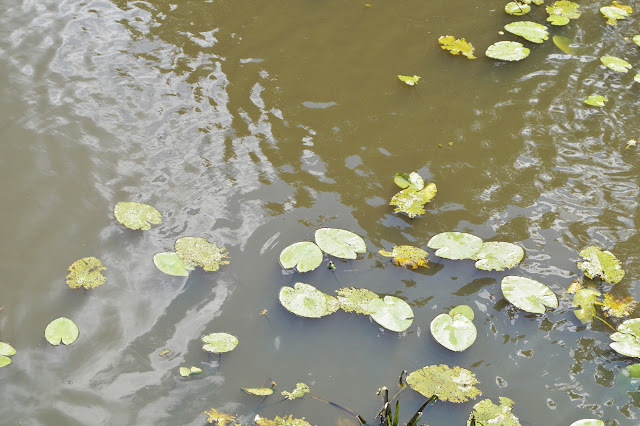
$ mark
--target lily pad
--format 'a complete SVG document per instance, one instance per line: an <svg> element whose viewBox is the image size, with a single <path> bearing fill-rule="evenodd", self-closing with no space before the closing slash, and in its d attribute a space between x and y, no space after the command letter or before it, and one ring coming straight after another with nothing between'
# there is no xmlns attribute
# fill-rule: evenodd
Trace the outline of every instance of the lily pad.
<svg viewBox="0 0 640 426"><path fill-rule="evenodd" d="M595 306L598 302L596 297L601 295L600 291L588 288L583 288L576 291L571 304L575 307L579 307L581 309L574 310L574 313L579 320L584 324L592 322L596 314L596 310Z"/></svg>
<svg viewBox="0 0 640 426"><path fill-rule="evenodd" d="M424 205L432 199L437 194L437 188L434 183L430 183L421 190L417 191L410 188L407 188L399 192L393 196L389 204L396 207L393 211L400 212L407 214L411 218L425 213Z"/></svg>
<svg viewBox="0 0 640 426"><path fill-rule="evenodd" d="M522 37L529 41L536 43L542 43L543 41L548 39L548 34L547 27L543 25L534 22L528 21L521 21L519 22L513 22L509 24L505 25L504 29L511 33Z"/></svg>
<svg viewBox="0 0 640 426"><path fill-rule="evenodd" d="M410 306L403 300L393 296L385 296L384 299L375 299L371 301L368 308L371 313L370 316L380 325L392 331L401 332L405 330L412 324L414 315Z"/></svg>
<svg viewBox="0 0 640 426"><path fill-rule="evenodd" d="M439 37L438 41L441 46L442 50L447 50L453 55L457 55L461 54L465 56L469 59L477 59L473 54L475 49L472 45L463 38L457 40L454 36L448 35Z"/></svg>
<svg viewBox="0 0 640 426"><path fill-rule="evenodd" d="M459 232L446 232L437 234L431 238L427 244L428 247L436 250L435 254L440 257L453 260L470 259L477 254L483 245L483 240L475 235Z"/></svg>
<svg viewBox="0 0 640 426"><path fill-rule="evenodd" d="M71 320L64 317L60 317L50 322L45 329L45 339L51 344L55 346L60 345L61 341L64 345L69 345L76 341L79 335L79 330L76 324Z"/></svg>
<svg viewBox="0 0 640 426"><path fill-rule="evenodd" d="M208 416L207 423L213 424L214 423L219 426L223 426L232 425L235 421L236 417L230 414L224 413L212 408L208 411L201 413Z"/></svg>
<svg viewBox="0 0 640 426"><path fill-rule="evenodd" d="M605 293L602 303L602 309L606 316L610 317L623 318L631 315L638 303L633 297L629 295L623 298L614 297L611 293Z"/></svg>
<svg viewBox="0 0 640 426"><path fill-rule="evenodd" d="M635 364L629 365L623 368L616 374L615 383L615 387L624 395L630 392L635 393L640 392L640 364Z"/></svg>
<svg viewBox="0 0 640 426"><path fill-rule="evenodd" d="M406 380L408 385L415 391L429 398L434 394L438 396L439 400L457 403L464 402L476 398L483 393L473 385L479 383L473 373L466 369L456 366L452 368L443 364L441 365L433 365L424 367L409 374Z"/></svg>
<svg viewBox="0 0 640 426"><path fill-rule="evenodd" d="M495 43L488 47L487 51L485 53L486 56L493 59L508 61L519 61L529 56L530 49L524 47L521 43L510 41L501 41Z"/></svg>
<svg viewBox="0 0 640 426"><path fill-rule="evenodd" d="M514 244L506 242L485 242L479 251L474 255L473 260L477 260L475 267L479 269L489 271L493 270L500 271L507 269L512 268L521 262L524 256L524 249Z"/></svg>
<svg viewBox="0 0 640 426"><path fill-rule="evenodd" d="M265 418L256 418L255 421L257 426L312 426L303 418L294 418L292 414L288 416L282 417L277 416L272 420Z"/></svg>
<svg viewBox="0 0 640 426"><path fill-rule="evenodd" d="M202 374L203 370L197 367L191 366L193 367L180 367L179 372L182 377L188 377L193 374Z"/></svg>
<svg viewBox="0 0 640 426"><path fill-rule="evenodd" d="M240 388L244 391L249 394L259 396L268 396L274 393L274 390L271 388Z"/></svg>
<svg viewBox="0 0 640 426"><path fill-rule="evenodd" d="M521 16L527 14L532 8L527 4L525 4L515 1L505 4L505 12L511 15L517 16Z"/></svg>
<svg viewBox="0 0 640 426"><path fill-rule="evenodd" d="M476 424L508 426L519 426L521 425L518 418L512 413L512 406L514 403L511 399L504 397L499 397L500 405L496 405L489 399L483 400L474 405L472 413L467 423L468 426L471 425L471 419L475 418Z"/></svg>
<svg viewBox="0 0 640 426"><path fill-rule="evenodd" d="M585 271L585 275L590 278L600 277L607 282L614 284L619 282L623 278L625 273L620 265L620 261L609 251L603 251L599 248L594 246L589 246L579 253L586 261L577 263L578 268Z"/></svg>
<svg viewBox="0 0 640 426"><path fill-rule="evenodd" d="M308 284L297 282L294 287L282 287L279 293L279 299L284 308L293 313L299 316L309 318L319 318L331 314L340 307L337 299L318 290L314 287Z"/></svg>
<svg viewBox="0 0 640 426"><path fill-rule="evenodd" d="M295 267L298 272L304 273L315 269L322 264L323 256L322 250L314 243L307 241L295 243L285 248L281 253L279 258L281 266L285 269L289 269Z"/></svg>
<svg viewBox="0 0 640 426"><path fill-rule="evenodd" d="M640 46L640 34L638 35L636 35L632 38L633 42L639 46Z"/></svg>
<svg viewBox="0 0 640 426"><path fill-rule="evenodd" d="M369 315L374 312L369 309L369 305L373 300L381 298L377 294L366 289L357 289L352 287L350 288L343 288L336 290L338 301L341 309L347 312L354 312L358 314L364 314Z"/></svg>
<svg viewBox="0 0 640 426"><path fill-rule="evenodd" d="M155 254L153 258L154 264L160 271L166 274L174 276L188 276L190 271L195 269L193 266L187 263L183 262L175 252L164 252Z"/></svg>
<svg viewBox="0 0 640 426"><path fill-rule="evenodd" d="M558 307L558 301L556 296L549 287L532 279L516 276L505 276L501 282L501 289L505 298L511 303L517 307L527 312L536 313L545 313L545 307L555 308Z"/></svg>
<svg viewBox="0 0 640 426"><path fill-rule="evenodd" d="M428 252L416 247L407 245L402 245L400 246L394 246L393 250L389 252L382 250L379 251L380 254L387 257L393 257L393 262L396 266L409 267L416 269L421 266L427 268L428 268Z"/></svg>
<svg viewBox="0 0 640 426"><path fill-rule="evenodd" d="M340 258L347 259L356 259L358 253L366 253L366 243L360 236L348 230L333 228L320 228L315 233L315 239L317 244L322 250L330 255Z"/></svg>
<svg viewBox="0 0 640 426"><path fill-rule="evenodd" d="M436 341L446 348L453 351L463 351L473 344L477 336L477 331L475 326L468 317L460 313L440 314L433 319L430 325L430 331Z"/></svg>
<svg viewBox="0 0 640 426"><path fill-rule="evenodd" d="M163 221L160 212L152 206L146 204L134 202L118 202L114 209L114 215L117 221L129 229L138 230L151 230L151 224L159 224Z"/></svg>
<svg viewBox="0 0 640 426"><path fill-rule="evenodd" d="M96 288L105 282L105 278L101 273L102 270L106 269L98 259L94 257L85 257L74 262L68 269L70 272L66 277L66 281L70 288L74 289L82 287L86 289Z"/></svg>
<svg viewBox="0 0 640 426"><path fill-rule="evenodd" d="M588 98L583 102L589 105L594 106L603 107L608 100L606 97L599 95L591 94L593 95L588 96Z"/></svg>
<svg viewBox="0 0 640 426"><path fill-rule="evenodd" d="M639 82L640 84L640 73L639 73L634 76L634 80L635 82Z"/></svg>
<svg viewBox="0 0 640 426"><path fill-rule="evenodd" d="M570 46L573 44L573 40L567 37L561 36L553 36L552 39L554 43L559 49L568 54L572 55L576 54L576 50Z"/></svg>
<svg viewBox="0 0 640 426"><path fill-rule="evenodd" d="M546 7L546 10L549 15L548 21L553 25L565 25L572 19L577 19L581 14L578 3L566 0L561 0L555 2L549 6Z"/></svg>
<svg viewBox="0 0 640 426"><path fill-rule="evenodd" d="M417 173L413 172L409 174L401 173L400 172L395 174L394 178L394 182L402 189L409 188L416 190L422 190L425 186L423 178Z"/></svg>
<svg viewBox="0 0 640 426"><path fill-rule="evenodd" d="M570 426L605 426L605 425L604 421L597 419L583 419L572 423Z"/></svg>
<svg viewBox="0 0 640 426"><path fill-rule="evenodd" d="M417 84L420 77L416 75L412 76L414 77L402 75L398 75L398 79L408 85L413 86Z"/></svg>
<svg viewBox="0 0 640 426"><path fill-rule="evenodd" d="M304 397L304 395L310 392L309 386L304 383L297 383L295 388L292 392L282 391L281 394L287 398L287 399L292 400Z"/></svg>
<svg viewBox="0 0 640 426"><path fill-rule="evenodd" d="M184 262L193 265L202 267L206 271L217 271L221 265L225 265L230 263L224 259L229 257L224 247L218 248L215 242L210 244L205 238L197 237L183 237L176 240L174 249L180 259Z"/></svg>
<svg viewBox="0 0 640 426"><path fill-rule="evenodd" d="M464 316L471 321L474 319L474 312L472 308L467 305L459 305L450 310L449 315L452 317L459 314Z"/></svg>
<svg viewBox="0 0 640 426"><path fill-rule="evenodd" d="M640 357L640 318L630 319L625 321L617 327L617 332L612 334L610 337L614 342L610 344L611 348L623 355L633 357Z"/></svg>
<svg viewBox="0 0 640 426"><path fill-rule="evenodd" d="M5 366L11 364L12 361L9 357L15 354L16 354L16 350L10 345L4 342L0 342L0 368Z"/></svg>
<svg viewBox="0 0 640 426"><path fill-rule="evenodd" d="M226 333L212 333L201 338L202 342L204 343L203 350L216 354L228 352L234 349L238 344L238 339L234 336L230 334Z"/></svg>
<svg viewBox="0 0 640 426"><path fill-rule="evenodd" d="M610 6L601 7L600 10L601 14L607 19L606 23L613 26L617 25L617 20L622 20L629 16L632 12L632 7L620 4L614 0Z"/></svg>
<svg viewBox="0 0 640 426"><path fill-rule="evenodd" d="M632 65L623 59L612 56L602 56L600 59L603 64L610 69L614 71L624 73L628 72L628 70L632 68Z"/></svg>

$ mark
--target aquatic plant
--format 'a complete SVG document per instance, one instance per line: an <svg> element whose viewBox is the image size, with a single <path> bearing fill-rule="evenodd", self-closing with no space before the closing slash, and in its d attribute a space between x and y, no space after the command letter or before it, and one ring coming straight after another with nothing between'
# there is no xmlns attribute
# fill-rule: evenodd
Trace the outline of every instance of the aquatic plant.
<svg viewBox="0 0 640 426"><path fill-rule="evenodd" d="M440 400L458 403L477 398L483 393L473 385L479 383L471 371L454 365L453 369L445 364L427 366L410 373L407 377L406 381L410 388L419 393L427 397L437 395Z"/></svg>
<svg viewBox="0 0 640 426"><path fill-rule="evenodd" d="M295 267L297 271L302 273L314 270L322 263L323 257L322 250L315 243L308 241L302 241L290 245L281 252L279 259L281 266L285 269L290 269Z"/></svg>
<svg viewBox="0 0 640 426"><path fill-rule="evenodd" d="M315 240L318 247L328 254L339 258L348 259L357 259L357 254L366 252L366 243L360 236L348 230L333 228L321 228L315 231Z"/></svg>
<svg viewBox="0 0 640 426"><path fill-rule="evenodd" d="M579 253L586 261L577 263L579 269L584 270L586 276L590 278L600 277L607 282L614 284L620 282L624 276L625 272L621 267L620 262L610 251L604 251L597 247L593 246L589 246Z"/></svg>
<svg viewBox="0 0 640 426"><path fill-rule="evenodd" d="M174 249L179 258L185 263L196 266L202 267L204 271L217 271L221 265L230 264L225 259L229 257L224 247L218 248L215 242L210 244L205 238L199 237L183 237L176 240Z"/></svg>
<svg viewBox="0 0 640 426"><path fill-rule="evenodd" d="M507 276L502 279L501 285L501 289L505 298L515 306L527 312L536 313L544 313L547 307L554 308L558 307L558 299L548 286L531 279L517 276Z"/></svg>
<svg viewBox="0 0 640 426"><path fill-rule="evenodd" d="M421 266L427 268L428 259L429 257L428 252L416 247L407 245L403 245L399 246L394 246L391 252L379 250L379 253L383 256L393 258L393 262L396 266L409 267L416 269Z"/></svg>
<svg viewBox="0 0 640 426"><path fill-rule="evenodd" d="M450 35L439 37L438 41L442 49L449 51L453 55L459 55L461 54L465 56L469 59L477 59L473 54L475 49L471 43L467 42L465 38L458 39Z"/></svg>
<svg viewBox="0 0 640 426"><path fill-rule="evenodd" d="M389 204L396 207L393 211L397 212L401 212L412 218L425 213L424 205L432 199L437 194L437 188L434 183L430 183L425 186L424 181L417 173L413 172L411 174L397 173L394 177L394 182L403 189L393 196Z"/></svg>
<svg viewBox="0 0 640 426"><path fill-rule="evenodd" d="M0 368L1 368L8 365L12 362L10 358L9 357L14 355L16 354L16 350L10 345L9 344L4 342L0 342Z"/></svg>
<svg viewBox="0 0 640 426"><path fill-rule="evenodd" d="M477 331L475 326L472 321L474 317L474 312L468 305L461 305L454 308L448 313L444 313L437 316L433 319L430 325L430 331L435 340L443 346L452 351L463 351L473 344L477 336Z"/></svg>
<svg viewBox="0 0 640 426"><path fill-rule="evenodd" d="M193 366L191 367L180 367L179 372L179 374L183 377L189 377L194 374L202 374L203 370L197 367Z"/></svg>
<svg viewBox="0 0 640 426"><path fill-rule="evenodd" d="M522 37L529 41L536 43L542 43L543 41L548 39L548 32L546 26L530 21L518 21L520 22L515 22L505 25L504 29L511 33Z"/></svg>
<svg viewBox="0 0 640 426"><path fill-rule="evenodd" d="M194 266L181 260L177 253L173 252L156 253L153 258L154 265L163 273L174 276L188 276L190 271L195 270Z"/></svg>
<svg viewBox="0 0 640 426"><path fill-rule="evenodd" d="M76 261L68 267L69 273L66 277L66 281L70 288L74 289L82 287L85 289L97 288L105 282L105 278L101 273L101 271L106 269L98 259L94 257L86 257Z"/></svg>
<svg viewBox="0 0 640 426"><path fill-rule="evenodd" d="M57 346L61 343L65 345L69 345L76 341L79 335L79 330L76 324L71 320L63 316L52 321L46 326L44 335L47 341L52 345Z"/></svg>
<svg viewBox="0 0 640 426"><path fill-rule="evenodd" d="M514 401L505 397L499 397L500 405L496 405L489 399L485 399L477 403L473 406L473 410L467 423L468 426L471 426L473 420L478 423L488 425L513 426L521 426L519 420L512 412Z"/></svg>
<svg viewBox="0 0 640 426"><path fill-rule="evenodd" d="M118 202L114 208L114 215L117 221L127 228L135 230L151 230L151 224L160 224L162 221L162 217L159 211L150 205L134 202Z"/></svg>
<svg viewBox="0 0 640 426"><path fill-rule="evenodd" d="M530 49L526 48L519 42L507 41L499 41L489 46L485 53L486 56L493 59L508 61L518 61L524 59L529 56Z"/></svg>
<svg viewBox="0 0 640 426"><path fill-rule="evenodd" d="M203 346L203 350L216 354L219 354L231 351L238 345L238 339L234 336L230 334L226 333L213 333L202 337L201 340L204 344Z"/></svg>
<svg viewBox="0 0 640 426"><path fill-rule="evenodd" d="M398 79L406 84L410 86L413 86L417 84L421 77L416 75L412 76L400 75L398 75Z"/></svg>

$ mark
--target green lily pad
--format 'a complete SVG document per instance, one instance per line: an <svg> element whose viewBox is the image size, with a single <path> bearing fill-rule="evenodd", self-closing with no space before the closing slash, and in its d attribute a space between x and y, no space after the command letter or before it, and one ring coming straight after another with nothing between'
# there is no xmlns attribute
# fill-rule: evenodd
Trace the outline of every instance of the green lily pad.
<svg viewBox="0 0 640 426"><path fill-rule="evenodd" d="M640 318L626 320L617 327L617 332L612 334L610 337L614 342L610 344L611 348L623 355L633 357L640 357Z"/></svg>
<svg viewBox="0 0 640 426"><path fill-rule="evenodd" d="M599 95L591 94L593 95L588 96L588 98L583 102L589 105L594 106L603 107L608 100L606 97Z"/></svg>
<svg viewBox="0 0 640 426"><path fill-rule="evenodd" d="M224 259L229 257L224 247L218 248L215 242L210 244L205 238L197 237L183 237L176 240L174 249L178 256L182 261L191 265L202 267L206 271L217 271L221 265L225 265L230 263Z"/></svg>
<svg viewBox="0 0 640 426"><path fill-rule="evenodd" d="M163 221L160 212L152 206L145 204L134 202L118 202L114 209L114 215L117 221L126 227L135 230L147 230L151 229L151 224L159 224Z"/></svg>
<svg viewBox="0 0 640 426"><path fill-rule="evenodd" d="M193 366L191 367L181 367L179 370L180 375L183 377L188 377L193 374L202 374L203 370L199 368Z"/></svg>
<svg viewBox="0 0 640 426"><path fill-rule="evenodd" d="M258 426L312 426L303 418L294 418L293 415L283 417L277 416L272 420L263 417L261 418L256 418L255 423Z"/></svg>
<svg viewBox="0 0 640 426"><path fill-rule="evenodd" d="M45 339L51 344L55 346L60 345L61 342L66 345L72 344L79 337L79 330L76 324L71 320L64 317L60 317L50 322L45 329Z"/></svg>
<svg viewBox="0 0 640 426"><path fill-rule="evenodd" d="M314 243L307 241L295 243L285 248L281 253L279 258L281 266L285 269L296 267L297 271L302 273L310 271L315 269L322 264L323 256L322 250Z"/></svg>
<svg viewBox="0 0 640 426"><path fill-rule="evenodd" d="M506 242L485 242L479 251L474 255L473 260L477 260L475 267L479 269L489 271L493 270L500 271L507 269L512 268L521 262L524 256L524 249L514 244Z"/></svg>
<svg viewBox="0 0 640 426"><path fill-rule="evenodd" d="M402 245L400 246L394 246L393 250L389 252L383 250L379 250L380 254L387 257L393 257L393 262L396 266L409 267L416 269L421 266L427 268L428 268L428 252L416 247L407 245Z"/></svg>
<svg viewBox="0 0 640 426"><path fill-rule="evenodd" d="M548 22L553 25L558 26L562 26L566 25L570 22L569 18L562 16L552 15L547 18Z"/></svg>
<svg viewBox="0 0 640 426"><path fill-rule="evenodd" d="M268 396L274 393L273 389L271 388L240 388L244 391L249 394L259 396Z"/></svg>
<svg viewBox="0 0 640 426"><path fill-rule="evenodd" d="M536 313L545 313L545 307L558 308L558 301L556 296L549 287L532 279L516 276L505 276L501 282L501 289L505 298L511 303L517 307L527 312Z"/></svg>
<svg viewBox="0 0 640 426"><path fill-rule="evenodd" d="M421 190L414 190L411 188L404 189L393 196L389 204L396 207L393 211L405 213L411 218L425 213L424 205L432 199L437 194L437 188L434 183L430 183Z"/></svg>
<svg viewBox="0 0 640 426"><path fill-rule="evenodd" d="M548 21L553 25L565 25L572 19L577 19L581 14L578 3L566 0L555 1L552 5L546 7L546 10L549 15Z"/></svg>
<svg viewBox="0 0 640 426"><path fill-rule="evenodd" d="M281 394L287 398L287 399L292 400L304 397L304 395L310 392L309 386L304 383L297 383L295 388L292 392L282 391Z"/></svg>
<svg viewBox="0 0 640 426"><path fill-rule="evenodd" d="M236 417L230 414L224 413L212 408L208 411L203 412L201 413L207 416L207 423L213 424L215 422L217 426L225 426L234 424Z"/></svg>
<svg viewBox="0 0 640 426"><path fill-rule="evenodd" d="M640 34L638 35L636 35L632 38L633 42L639 46L640 46Z"/></svg>
<svg viewBox="0 0 640 426"><path fill-rule="evenodd" d="M615 383L615 387L624 395L631 392L632 393L640 392L640 362L635 364L629 365L623 368L616 374Z"/></svg>
<svg viewBox="0 0 640 426"><path fill-rule="evenodd" d="M366 253L366 243L360 236L348 230L333 228L320 228L315 233L315 239L317 244L322 250L330 255L340 258L347 259L356 259L358 253Z"/></svg>
<svg viewBox="0 0 640 426"><path fill-rule="evenodd" d="M640 82L640 73L636 74L634 77L634 81L636 82Z"/></svg>
<svg viewBox="0 0 640 426"><path fill-rule="evenodd" d="M410 388L428 398L435 394L439 400L457 403L464 402L476 398L483 393L473 385L479 383L473 373L466 369L456 366L452 368L446 365L431 365L412 372L408 375L406 381Z"/></svg>
<svg viewBox="0 0 640 426"><path fill-rule="evenodd" d="M175 252L164 252L155 254L153 258L154 265L163 273L174 276L188 276L190 271L195 269L193 266L187 263L183 262Z"/></svg>
<svg viewBox="0 0 640 426"><path fill-rule="evenodd" d="M225 333L213 333L202 337L201 341L206 344L203 345L203 350L216 354L228 352L232 350L237 346L239 342L237 338L231 334Z"/></svg>
<svg viewBox="0 0 640 426"><path fill-rule="evenodd" d="M354 312L358 314L363 314L370 315L374 312L369 309L370 301L381 298L377 294L366 289L359 289L351 287L352 288L343 288L336 290L338 302L341 309L347 312Z"/></svg>
<svg viewBox="0 0 640 426"><path fill-rule="evenodd" d="M438 41L441 46L442 50L447 50L453 55L457 55L461 54L465 56L469 59L477 59L473 54L475 49L465 38L457 39L454 36L448 35L439 37Z"/></svg>
<svg viewBox="0 0 640 426"><path fill-rule="evenodd" d="M470 306L466 305L460 305L451 309L449 313L450 316L453 317L456 315L462 315L471 321L473 320L475 315L473 310Z"/></svg>
<svg viewBox="0 0 640 426"><path fill-rule="evenodd" d="M586 261L577 263L578 268L585 271L585 275L590 278L600 277L607 282L614 284L620 282L624 276L625 272L620 265L620 261L609 251L603 251L597 247L593 246L589 246L579 253Z"/></svg>
<svg viewBox="0 0 640 426"><path fill-rule="evenodd" d="M528 21L521 21L519 22L513 22L509 24L505 25L504 29L511 33L522 37L529 41L536 43L542 43L543 41L548 39L548 34L547 27L543 25L534 22Z"/></svg>
<svg viewBox="0 0 640 426"><path fill-rule="evenodd" d="M90 289L95 288L101 285L105 282L105 278L101 273L102 270L107 269L101 264L100 260L94 257L85 257L74 262L68 269L70 272L66 277L66 281L70 288L74 289L82 287L86 289Z"/></svg>
<svg viewBox="0 0 640 426"><path fill-rule="evenodd" d="M371 312L370 317L380 325L392 331L401 332L405 330L412 324L414 315L410 306L403 300L393 296L385 296L384 299L375 299L370 302L368 309Z"/></svg>
<svg viewBox="0 0 640 426"><path fill-rule="evenodd" d="M596 310L595 306L598 302L596 297L602 295L599 291L587 288L577 290L572 301L572 306L577 307L581 308L573 311L574 313L579 320L584 324L592 322L596 314Z"/></svg>
<svg viewBox="0 0 640 426"><path fill-rule="evenodd" d="M10 345L4 342L0 342L0 368L10 364L11 364L12 360L8 357L16 354L16 350Z"/></svg>
<svg viewBox="0 0 640 426"><path fill-rule="evenodd" d="M279 296L280 302L284 308L298 316L309 318L319 318L330 314L336 311L339 307L339 303L337 299L318 290L314 287L308 284L299 282L295 284L294 288L285 286L280 289Z"/></svg>
<svg viewBox="0 0 640 426"><path fill-rule="evenodd" d="M628 70L632 68L631 64L624 60L613 56L602 56L600 59L603 64L610 69L614 71L624 73L628 72Z"/></svg>
<svg viewBox="0 0 640 426"><path fill-rule="evenodd" d="M446 348L453 351L463 351L473 344L477 336L477 331L475 326L469 318L461 313L456 313L452 310L449 314L440 314L433 319L430 325L430 331L436 341ZM474 312L471 310L471 316Z"/></svg>
<svg viewBox="0 0 640 426"><path fill-rule="evenodd" d="M474 405L472 413L467 423L468 426L471 425L471 419L475 418L476 424L510 426L519 426L521 425L518 418L512 413L512 406L514 403L511 399L504 397L499 397L500 405L496 405L489 399L483 400Z"/></svg>
<svg viewBox="0 0 640 426"><path fill-rule="evenodd" d="M446 232L437 234L431 238L427 244L428 248L437 249L435 254L440 257L453 260L470 259L479 252L483 245L483 240L475 235L459 232Z"/></svg>
<svg viewBox="0 0 640 426"><path fill-rule="evenodd" d="M530 49L524 47L521 43L510 41L501 41L495 43L490 46L485 53L486 56L493 59L508 61L519 61L529 56Z"/></svg>
<svg viewBox="0 0 640 426"><path fill-rule="evenodd" d="M423 178L417 173L413 172L409 174L401 173L400 172L395 174L394 181L399 187L403 189L408 188L418 191L423 189L425 185Z"/></svg>
<svg viewBox="0 0 640 426"><path fill-rule="evenodd" d="M561 36L553 36L552 39L554 43L559 49L568 54L572 55L576 54L576 50L570 46L573 42L574 41L567 37Z"/></svg>
<svg viewBox="0 0 640 426"><path fill-rule="evenodd" d="M1 368L8 365L12 362L10 358L9 357L0 355L0 368Z"/></svg>
<svg viewBox="0 0 640 426"><path fill-rule="evenodd" d="M607 19L606 23L613 26L617 25L617 20L621 20L627 18L632 12L632 7L620 4L614 0L610 6L601 7L600 10L601 14Z"/></svg>
<svg viewBox="0 0 640 426"><path fill-rule="evenodd" d="M514 2L510 2L505 5L505 12L511 15L518 16L524 15L528 13L531 9L531 7L527 4L523 4L518 2L512 1Z"/></svg>
<svg viewBox="0 0 640 426"><path fill-rule="evenodd" d="M572 423L570 426L605 426L605 425L604 421L597 419L583 419Z"/></svg>
<svg viewBox="0 0 640 426"><path fill-rule="evenodd" d="M416 75L412 76L398 75L398 79L408 85L413 86L417 84L420 77Z"/></svg>

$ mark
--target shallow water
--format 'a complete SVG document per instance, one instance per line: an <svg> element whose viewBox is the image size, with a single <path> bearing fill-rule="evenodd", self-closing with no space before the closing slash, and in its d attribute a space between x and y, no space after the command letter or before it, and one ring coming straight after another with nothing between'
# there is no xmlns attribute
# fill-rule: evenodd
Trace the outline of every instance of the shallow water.
<svg viewBox="0 0 640 426"><path fill-rule="evenodd" d="M621 74L605 69L597 58L608 53L640 66L640 48L626 39L638 31L633 17L611 28L599 14L600 3L582 3L583 16L565 27L550 28L550 34L571 37L579 54L567 56L548 41L541 45L524 42L533 52L519 63L498 63L482 55L494 41L519 38L497 32L514 19L503 12L504 5L448 1L390 3L333 1L210 2L24 1L2 3L0 50L0 177L2 181L0 339L18 349L11 365L0 370L1 418L9 425L169 425L204 424L202 412L212 407L239 415L240 420L293 413L316 425L355 424L347 413L313 399L280 403L277 395L264 402L239 390L275 379L278 391L294 389L296 382L309 383L312 393L353 410L372 422L381 404L375 393L383 384L393 389L401 371L442 363L472 369L486 398L510 397L523 424L559 425L594 416L612 425L637 424L639 402L614 388L615 373L635 360L609 350L609 330L603 324L582 325L573 315L567 298L545 315L525 314L503 300L498 284L504 275L521 275L544 282L560 296L581 272L576 265L579 251L592 243L614 252L628 273L614 292L639 297L640 256L638 252L638 147L625 148L629 139L637 137L637 71ZM328 292L351 285L402 297L414 307L415 323L403 334L384 331L366 317L338 312L319 321L294 317L277 301L279 287L301 280ZM527 250L519 267L501 273L476 270L470 261L448 261L432 256L430 269L416 271L397 268L376 252L404 243L424 247L433 234L453 230L473 233L487 240L515 242ZM277 260L281 250L293 242L312 239L315 229L326 226L349 229L365 237L369 252L352 262L337 261L335 273L323 267L301 276L282 271ZM171 250L177 237L203 236L228 248L232 262L216 273L193 272L188 279L164 275L152 265L153 253ZM452 353L435 342L428 331L432 318L461 303L474 306L478 339L466 352ZM425 215L412 220L395 213L387 203L396 191L393 174L416 171L439 188ZM164 222L145 233L126 230L112 218L113 205L126 200L150 203L162 211ZM71 291L65 284L66 267L85 255L99 257L107 268L105 285L91 292ZM52 347L42 338L45 324L61 315L75 320L81 337L70 347ZM424 412L430 425L464 424L475 403L439 403ZM231 332L241 340L236 350L217 359L201 350L200 336L219 331ZM437 37L448 34L466 38L476 46L476 61L447 54L437 46ZM400 396L405 423L425 399L409 389ZM177 374L181 365L201 366L206 374L185 381ZM581 103L591 93L605 94L610 100L602 110ZM397 74L421 75L419 85L410 88L397 80ZM543 22L547 14L536 7L528 19Z"/></svg>

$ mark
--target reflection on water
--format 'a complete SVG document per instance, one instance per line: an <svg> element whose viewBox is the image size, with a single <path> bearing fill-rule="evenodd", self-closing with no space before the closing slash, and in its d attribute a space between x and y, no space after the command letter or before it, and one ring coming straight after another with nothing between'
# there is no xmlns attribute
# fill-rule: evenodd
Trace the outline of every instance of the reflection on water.
<svg viewBox="0 0 640 426"><path fill-rule="evenodd" d="M437 36L451 33L468 38L481 54L510 19L499 6L475 5L465 14L456 2L411 2L402 6L343 2L211 2L40 1L6 2L0 24L7 34L0 41L2 223L0 253L4 283L0 314L0 338L18 349L11 365L0 370L4 418L10 424L203 424L201 412L213 407L238 414L241 421L290 412L321 425L348 421L344 413L312 399L286 403L274 396L263 404L239 390L275 379L279 392L307 382L314 394L351 408L371 421L380 406L374 392L382 385L392 386L401 371L442 363L473 369L485 398L511 397L523 424L568 424L580 418L600 416L611 424L627 424L637 418L638 400L615 389L615 373L632 361L608 349L609 331L604 325L583 326L572 314L569 299L562 299L559 309L542 316L519 312L503 299L498 286L505 273L478 271L471 262L434 259L427 271L401 270L376 253L404 243L423 247L434 233L453 230L471 232L485 239L517 242L527 250L524 263L507 274L521 274L546 283L560 296L579 273L575 263L582 248L594 244L614 251L628 273L614 291L638 297L635 278L639 273L637 204L638 178L637 148L624 149L635 133L636 101L630 76L602 68L598 58L606 53L635 61L638 46L619 40L634 33L632 19L607 28L595 5L583 5L583 18L550 32L572 38L579 47L577 56L566 55L549 42L533 47L531 57L521 63L507 64L449 56L436 45ZM329 292L346 285L405 298L415 309L414 325L403 335L382 331L366 317L340 313L315 321L292 317L277 302L278 288L300 279ZM310 239L319 226L343 227L364 236L369 250L359 261L337 262L336 272L322 268L301 276L281 272L277 254L292 242ZM228 248L232 263L216 273L192 273L187 279L165 276L152 267L152 255L172 248L176 237L202 235ZM428 332L431 318L461 303L474 307L479 338L466 352L452 353L435 343ZM395 191L392 175L415 170L439 188L424 217L411 219L393 214L387 203ZM151 203L163 213L163 224L145 233L126 231L111 218L114 204L124 200ZM71 292L64 283L65 270L76 258L98 256L106 266L107 284L92 292ZM70 347L52 348L41 337L47 322L64 314L80 326L80 339ZM234 352L212 360L201 349L200 336L221 330L235 334L241 342ZM437 404L427 410L429 424L463 424L474 404ZM408 390L400 398L407 417L424 401ZM184 364L202 367L206 374L186 380L177 373ZM611 100L600 110L581 101L597 91ZM414 89L397 81L398 73L422 76ZM537 9L529 19L544 22L544 13Z"/></svg>

